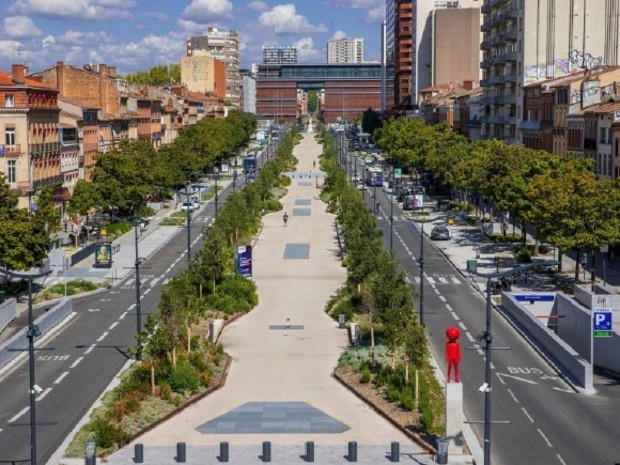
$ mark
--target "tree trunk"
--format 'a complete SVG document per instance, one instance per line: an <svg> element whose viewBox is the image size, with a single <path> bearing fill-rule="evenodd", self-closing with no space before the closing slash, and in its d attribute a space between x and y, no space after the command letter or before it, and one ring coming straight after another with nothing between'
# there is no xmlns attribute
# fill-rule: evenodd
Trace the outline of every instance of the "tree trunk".
<svg viewBox="0 0 620 465"><path fill-rule="evenodd" d="M559 247L557 247L557 259L558 263L557 267L558 272L562 272L562 259L563 253L561 248Z"/></svg>
<svg viewBox="0 0 620 465"><path fill-rule="evenodd" d="M370 331L371 341L370 357L371 367L374 368L375 366L375 345L374 330L374 326L371 321Z"/></svg>
<svg viewBox="0 0 620 465"><path fill-rule="evenodd" d="M539 255L539 251L540 241L538 237L538 235L536 232L534 247L532 254L533 257L537 257Z"/></svg>
<svg viewBox="0 0 620 465"><path fill-rule="evenodd" d="M187 329L187 350L188 356L191 352L191 326L188 326Z"/></svg>
<svg viewBox="0 0 620 465"><path fill-rule="evenodd" d="M176 369L176 347L173 347L172 354L172 361L173 369Z"/></svg>
<svg viewBox="0 0 620 465"><path fill-rule="evenodd" d="M575 282L577 282L579 279L580 264L579 261L581 251L580 247L579 249L576 249L575 269L574 278Z"/></svg>
<svg viewBox="0 0 620 465"><path fill-rule="evenodd" d="M415 400L415 404L416 408L418 407L419 403L419 371L416 367L414 374L415 389L414 392Z"/></svg>
<svg viewBox="0 0 620 465"><path fill-rule="evenodd" d="M199 285L199 298L201 298L202 300L203 295L203 291L202 284L201 282Z"/></svg>
<svg viewBox="0 0 620 465"><path fill-rule="evenodd" d="M394 371L395 371L396 367L396 356L395 352L392 352L391 357L391 370Z"/></svg>
<svg viewBox="0 0 620 465"><path fill-rule="evenodd" d="M409 381L409 364L407 361L405 364L405 384L408 385Z"/></svg>
<svg viewBox="0 0 620 465"><path fill-rule="evenodd" d="M591 290L593 294L595 292L596 276L596 267L595 269L596 263L596 255L597 255L595 250L591 250Z"/></svg>
<svg viewBox="0 0 620 465"><path fill-rule="evenodd" d="M151 360L150 368L151 388L153 398L155 395L155 391L156 387L155 382L155 373L154 362L155 361Z"/></svg>
<svg viewBox="0 0 620 465"><path fill-rule="evenodd" d="M522 241L523 247L526 247L527 243L527 236L525 220L524 222L522 219L521 223L521 227Z"/></svg>

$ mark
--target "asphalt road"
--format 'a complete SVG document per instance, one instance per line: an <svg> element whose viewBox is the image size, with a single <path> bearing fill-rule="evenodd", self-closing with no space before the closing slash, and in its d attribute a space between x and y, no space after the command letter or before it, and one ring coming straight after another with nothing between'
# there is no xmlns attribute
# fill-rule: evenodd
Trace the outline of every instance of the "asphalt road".
<svg viewBox="0 0 620 465"><path fill-rule="evenodd" d="M36 383L44 391L37 396L36 407L37 435L37 464L44 464L130 358L128 351L135 343L134 336L137 328L135 274L131 273L117 286L100 294L74 299L74 314L67 324L44 344L36 344L37 348L54 348L36 352ZM30 449L29 376L27 358L24 359L0 379L0 463L30 463ZM163 285L187 266L187 228L184 227L168 242L150 256L141 266L141 312L143 326L148 315L155 312ZM214 203L209 203L193 215L190 231L193 254L202 246L202 230L212 222L215 208ZM220 208L232 189L232 185L219 193ZM241 188L244 183L244 176L238 176L235 188ZM259 167L265 160L258 158Z"/></svg>
<svg viewBox="0 0 620 465"><path fill-rule="evenodd" d="M596 394L590 396L574 392L522 337L498 311L493 308L492 317L493 347L510 347L510 350L492 350L492 420L506 423L491 424L491 464L496 465L593 465L616 464L620 462L620 448L617 442L620 430L613 412L620 400L620 391L613 380L596 376ZM478 389L484 381L485 357L476 338L485 328L485 300L479 290L458 272L442 253L433 247L433 242L425 236L424 259L425 284L424 288L425 310L424 320L434 356L444 368L445 329L451 325L461 328L461 346L463 355L461 374L464 390L464 411L468 421L484 421L484 395ZM420 235L416 226L406 217L398 204L394 204L394 227L393 252L407 273L415 290L419 289L419 268L416 262L420 248ZM384 247L389 248L390 224L390 209L389 196L380 188L376 188L376 197L381 205L377 220L384 233ZM373 187L363 191L369 208L373 208ZM472 424L473 430L483 445L483 424ZM358 174L363 171L362 163L358 162Z"/></svg>

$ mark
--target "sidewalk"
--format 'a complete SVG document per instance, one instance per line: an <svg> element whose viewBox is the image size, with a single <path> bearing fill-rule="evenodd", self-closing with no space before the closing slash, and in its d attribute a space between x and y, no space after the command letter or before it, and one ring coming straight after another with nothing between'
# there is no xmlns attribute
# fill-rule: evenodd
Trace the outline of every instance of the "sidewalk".
<svg viewBox="0 0 620 465"><path fill-rule="evenodd" d="M429 465L433 461L422 449L337 382L331 375L341 353L349 345L347 333L323 312L325 303L346 278L346 270L341 266L333 232L334 216L327 213L315 186L312 161L317 161L322 148L314 140L314 134L307 134L295 150L299 163L296 174L282 203L290 217L287 227L283 225L281 211L263 217L264 227L254 249L253 266L260 304L248 314L225 328L222 337L223 344L233 360L225 386L139 438L136 442L144 444L146 461L153 464L172 463L170 452L178 442L186 442L189 456L196 457L198 446L214 448L221 440L231 443L231 463L259 463L257 449L263 441L272 441L275 449L287 445L287 460L282 462L282 455L274 453L274 463L300 463L304 441L314 441L317 446L317 457L336 445L328 463L345 463L347 441L357 441L362 446L381 446L380 450L389 452L389 443L397 440L401 445L401 460ZM111 465L126 463L133 452L133 444L108 458ZM312 169L312 178L306 177Z"/></svg>

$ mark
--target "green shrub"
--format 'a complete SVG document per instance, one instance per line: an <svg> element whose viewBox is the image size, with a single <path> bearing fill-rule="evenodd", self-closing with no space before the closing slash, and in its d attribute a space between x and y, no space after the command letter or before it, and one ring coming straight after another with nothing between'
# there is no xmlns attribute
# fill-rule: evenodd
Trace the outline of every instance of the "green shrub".
<svg viewBox="0 0 620 465"><path fill-rule="evenodd" d="M209 295L206 299L208 304L214 309L229 314L233 314L239 312L246 312L255 307L258 303L258 297L256 293L256 286L254 282L239 275L233 275L225 278L216 288L216 293Z"/></svg>
<svg viewBox="0 0 620 465"><path fill-rule="evenodd" d="M362 369L360 376L360 382L366 384L370 382L371 378L371 374L370 367L366 364Z"/></svg>
<svg viewBox="0 0 620 465"><path fill-rule="evenodd" d="M68 281L66 287L68 296L94 291L100 287L97 284L90 281L82 280ZM63 296L65 292L65 286L63 282L55 285L44 291L38 300L47 300Z"/></svg>
<svg viewBox="0 0 620 465"><path fill-rule="evenodd" d="M28 287L28 280L11 280L6 282L0 286L0 291L4 291L6 296L15 295L27 291Z"/></svg>
<svg viewBox="0 0 620 465"><path fill-rule="evenodd" d="M192 392L199 388L201 383L198 371L188 363L184 362L177 365L176 369L172 370L168 378L169 385L173 391L179 393Z"/></svg>
<svg viewBox="0 0 620 465"><path fill-rule="evenodd" d="M107 237L119 237L132 229L132 225L128 221L122 220L117 220L101 228L106 230Z"/></svg>
<svg viewBox="0 0 620 465"><path fill-rule="evenodd" d="M129 435L103 418L98 418L91 422L89 429L93 434L98 448L107 449L114 447L118 444L122 444L129 439Z"/></svg>
<svg viewBox="0 0 620 465"><path fill-rule="evenodd" d="M269 199L262 202L262 209L266 212L273 212L282 210L282 205L280 201L275 199Z"/></svg>
<svg viewBox="0 0 620 465"><path fill-rule="evenodd" d="M512 252L514 256L518 261L523 262L531 262L532 250L532 246L527 245L524 247L522 246L514 247Z"/></svg>
<svg viewBox="0 0 620 465"><path fill-rule="evenodd" d="M142 217L145 218L151 217L156 215L157 212L152 208L148 206L147 206L142 209Z"/></svg>

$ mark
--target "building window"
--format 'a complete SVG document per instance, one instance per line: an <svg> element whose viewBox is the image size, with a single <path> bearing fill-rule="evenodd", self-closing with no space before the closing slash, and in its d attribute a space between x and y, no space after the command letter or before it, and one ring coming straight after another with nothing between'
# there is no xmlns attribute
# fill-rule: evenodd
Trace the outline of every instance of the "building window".
<svg viewBox="0 0 620 465"><path fill-rule="evenodd" d="M7 163L7 182L10 183L16 183L17 181L17 165L16 167L17 161L15 160L8 160Z"/></svg>
<svg viewBox="0 0 620 465"><path fill-rule="evenodd" d="M15 146L16 140L15 128L6 128L5 133L5 144L8 146Z"/></svg>
<svg viewBox="0 0 620 465"><path fill-rule="evenodd" d="M12 94L5 94L5 107L14 107L14 95Z"/></svg>

